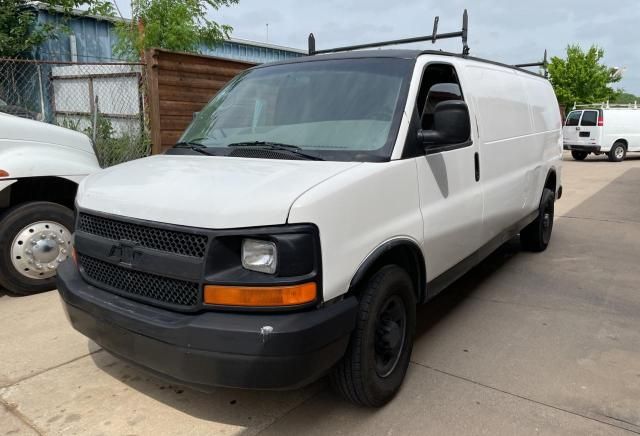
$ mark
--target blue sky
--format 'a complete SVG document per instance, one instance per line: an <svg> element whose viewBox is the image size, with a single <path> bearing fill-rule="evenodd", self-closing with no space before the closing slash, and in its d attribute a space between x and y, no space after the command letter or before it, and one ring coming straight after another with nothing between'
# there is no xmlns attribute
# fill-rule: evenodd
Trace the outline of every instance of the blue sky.
<svg viewBox="0 0 640 436"><path fill-rule="evenodd" d="M269 43L305 49L308 32L314 32L318 49L334 46L431 34L435 14L440 16L440 32L459 31L463 9L468 8L470 17L470 46L472 55L512 64L536 61L542 58L544 50L548 49L550 56L563 54L567 44L578 43L584 47L596 44L605 49L605 60L606 65L627 68L624 77L616 86L640 96L640 34L636 28L640 23L640 0L539 0L533 1L511 0L405 0L401 1L377 0L269 0L241 0L238 5L212 12L211 16L217 21L234 27L233 37L267 42L266 23L269 23ZM460 40L416 45L420 47L460 51ZM124 15L129 13L128 1L117 0Z"/></svg>

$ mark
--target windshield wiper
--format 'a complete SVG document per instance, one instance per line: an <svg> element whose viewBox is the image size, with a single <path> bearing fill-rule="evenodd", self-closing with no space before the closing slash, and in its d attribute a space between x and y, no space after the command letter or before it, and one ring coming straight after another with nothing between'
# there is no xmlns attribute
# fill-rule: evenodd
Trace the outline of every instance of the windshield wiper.
<svg viewBox="0 0 640 436"><path fill-rule="evenodd" d="M311 154L304 153L300 147L293 145L275 142L265 141L252 141L250 142L242 142L232 143L227 146L230 147L252 147L260 149L273 150L288 152L297 156L299 156L309 160L317 160L321 161L325 159Z"/></svg>
<svg viewBox="0 0 640 436"><path fill-rule="evenodd" d="M175 144L173 148L187 148L202 154L212 156L216 156L216 154L211 152L207 150L207 146L197 142L199 140L192 140L188 141L181 141ZM201 139L207 139L206 137Z"/></svg>

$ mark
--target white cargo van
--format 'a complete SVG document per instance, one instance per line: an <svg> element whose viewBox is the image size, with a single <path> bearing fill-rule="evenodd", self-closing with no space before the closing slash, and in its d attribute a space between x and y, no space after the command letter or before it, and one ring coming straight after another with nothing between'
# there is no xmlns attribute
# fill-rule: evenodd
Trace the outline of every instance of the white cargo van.
<svg viewBox="0 0 640 436"><path fill-rule="evenodd" d="M55 285L55 276L58 265L67 258L70 250L74 200L78 184L86 175L100 169L90 139L82 133L40 122L0 113L0 286L18 294L29 294L53 289Z"/></svg>
<svg viewBox="0 0 640 436"><path fill-rule="evenodd" d="M604 104L596 108L592 104L589 108L581 109L574 108L567 116L563 130L565 150L570 150L574 160L584 160L591 153L598 155L606 153L610 161L617 162L624 160L626 153L640 151L640 108L636 105L614 105Z"/></svg>
<svg viewBox="0 0 640 436"><path fill-rule="evenodd" d="M67 261L59 268L59 290L72 325L109 351L177 382L207 390L210 386L274 389L302 386L329 372L338 392L356 403L377 407L390 400L402 385L411 354L418 303L425 303L518 232L524 249L541 252L550 244L555 202L561 193L562 122L553 88L545 78L511 66L439 51L373 50L317 55L256 67L235 78L199 113L178 144L167 153L114 167L88 177L79 188L74 262Z"/></svg>

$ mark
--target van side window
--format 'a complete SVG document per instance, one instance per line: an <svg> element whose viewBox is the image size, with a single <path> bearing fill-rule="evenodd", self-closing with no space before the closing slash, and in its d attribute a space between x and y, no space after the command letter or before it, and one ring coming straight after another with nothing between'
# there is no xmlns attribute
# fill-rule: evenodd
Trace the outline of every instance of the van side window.
<svg viewBox="0 0 640 436"><path fill-rule="evenodd" d="M571 111L567 117L565 125L568 126L578 126L579 121L582 113L582 111Z"/></svg>
<svg viewBox="0 0 640 436"><path fill-rule="evenodd" d="M433 126L433 115L437 104L444 101L453 100L464 100L456 71L453 66L444 64L432 64L427 67L424 72L416 104L416 108L421 121L419 126L425 130L430 130Z"/></svg>
<svg viewBox="0 0 640 436"><path fill-rule="evenodd" d="M598 111L584 111L581 122L580 123L581 126L597 126L598 115Z"/></svg>

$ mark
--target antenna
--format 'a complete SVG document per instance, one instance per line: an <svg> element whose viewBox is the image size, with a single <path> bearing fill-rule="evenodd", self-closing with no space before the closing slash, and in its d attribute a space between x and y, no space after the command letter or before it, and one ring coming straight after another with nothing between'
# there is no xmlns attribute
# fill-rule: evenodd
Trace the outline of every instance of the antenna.
<svg viewBox="0 0 640 436"><path fill-rule="evenodd" d="M419 42L430 41L434 44L438 39L461 38L463 43L463 56L467 56L470 50L467 43L468 35L468 13L465 8L463 15L462 31L438 34L439 17L435 16L432 35L372 43L340 47L330 49L318 50L315 49L315 38L312 33L309 36L309 47L308 51L309 55L323 54L356 50L370 48L374 48L392 45L406 44Z"/></svg>

